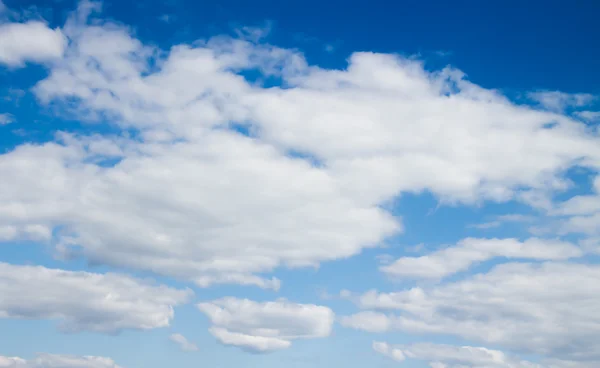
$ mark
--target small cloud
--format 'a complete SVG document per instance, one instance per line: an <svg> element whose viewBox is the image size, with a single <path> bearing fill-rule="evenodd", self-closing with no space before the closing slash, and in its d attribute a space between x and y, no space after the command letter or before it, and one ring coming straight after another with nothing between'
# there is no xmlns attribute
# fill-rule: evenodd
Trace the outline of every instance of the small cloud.
<svg viewBox="0 0 600 368"><path fill-rule="evenodd" d="M440 57L447 57L452 55L452 51L451 51L438 50L434 52L434 54Z"/></svg>
<svg viewBox="0 0 600 368"><path fill-rule="evenodd" d="M600 111L579 111L581 112L576 112L575 115L581 119L587 121L596 121L600 120Z"/></svg>
<svg viewBox="0 0 600 368"><path fill-rule="evenodd" d="M504 222L532 222L536 219L534 217L520 214L507 214L505 215L501 215L497 217L497 220Z"/></svg>
<svg viewBox="0 0 600 368"><path fill-rule="evenodd" d="M330 44L326 44L324 47L324 50L328 53L333 53L335 50L335 46L334 46Z"/></svg>
<svg viewBox="0 0 600 368"><path fill-rule="evenodd" d="M474 224L468 225L469 228L484 229L496 228L500 226L502 222L498 221L492 221L490 222L482 223L478 224Z"/></svg>
<svg viewBox="0 0 600 368"><path fill-rule="evenodd" d="M18 104L20 100L21 99L25 96L26 92L24 90L16 88L9 88L6 93L2 98L4 99L2 100L13 102L13 104Z"/></svg>
<svg viewBox="0 0 600 368"><path fill-rule="evenodd" d="M6 113L0 113L0 125L7 125L12 123L15 122L14 116L12 114Z"/></svg>
<svg viewBox="0 0 600 368"><path fill-rule="evenodd" d="M525 222L529 223L534 221L535 219L534 217L520 214L508 214L502 215L496 217L494 221L484 222L486 223L473 224L466 226L470 228L481 229L488 229L500 227L503 223L510 222Z"/></svg>
<svg viewBox="0 0 600 368"><path fill-rule="evenodd" d="M246 26L239 28L235 29L235 33L237 34L239 38L251 41L252 42L257 43L261 40L265 38L271 33L272 29L272 21L266 21L264 26L260 27L254 27Z"/></svg>
<svg viewBox="0 0 600 368"><path fill-rule="evenodd" d="M197 346L193 343L187 340L183 335L175 333L175 334L170 335L169 339L179 345L182 350L190 352L197 351L199 350Z"/></svg>
<svg viewBox="0 0 600 368"><path fill-rule="evenodd" d="M527 94L528 98L536 102L544 108L552 111L561 112L570 107L582 107L591 104L597 97L591 94L581 93L569 94L571 93L565 93L558 91L541 91L537 92L532 92Z"/></svg>
<svg viewBox="0 0 600 368"><path fill-rule="evenodd" d="M412 246L406 247L405 250L409 252L416 253L423 252L421 251L425 250L425 244L423 243L419 243L419 244Z"/></svg>
<svg viewBox="0 0 600 368"><path fill-rule="evenodd" d="M176 20L176 16L173 14L165 14L163 15L162 15L158 18L160 21L168 24L171 23Z"/></svg>
<svg viewBox="0 0 600 368"><path fill-rule="evenodd" d="M392 255L388 254L381 254L374 257L382 264L388 264L392 262L394 258Z"/></svg>
<svg viewBox="0 0 600 368"><path fill-rule="evenodd" d="M342 298L346 299L351 297L352 295L352 294L349 290L345 289L344 289L340 291L339 296Z"/></svg>

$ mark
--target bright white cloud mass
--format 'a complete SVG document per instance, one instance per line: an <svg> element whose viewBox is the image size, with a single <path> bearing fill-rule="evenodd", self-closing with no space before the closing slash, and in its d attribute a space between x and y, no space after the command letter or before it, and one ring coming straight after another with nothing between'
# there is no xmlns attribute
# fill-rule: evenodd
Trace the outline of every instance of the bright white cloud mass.
<svg viewBox="0 0 600 368"><path fill-rule="evenodd" d="M25 62L44 62L57 59L62 56L66 46L67 40L60 30L55 30L51 29L44 23L37 21L31 21L26 23L10 23L0 24L0 65L4 64L10 67L19 67L23 66ZM0 14L2 11L2 6L0 3Z"/></svg>
<svg viewBox="0 0 600 368"><path fill-rule="evenodd" d="M0 63L11 70L37 62L49 72L30 89L42 106L63 117L88 124L89 131L55 131L50 141L22 143L0 155L0 238L1 246L27 246L31 241L42 245L64 263L83 261L121 272L99 273L0 263L0 319L57 320L62 330L111 333L123 330L147 330L170 326L176 306L195 301L190 289L152 283L122 272L155 276L202 290L225 283L284 291L287 285L275 274L282 269L316 269L324 263L342 260L388 244L405 230L401 215L391 205L406 194L430 193L444 206L480 206L486 203L520 203L554 224L546 238L468 238L419 256L399 255L378 270L394 280L427 282L415 284L391 284L399 290L356 292L345 295L362 310L339 317L340 325L364 331L455 337L496 349L450 345L373 343L374 350L395 360L424 360L433 368L592 367L600 361L600 267L586 256L600 251L600 180L594 180L593 192L555 199L578 185L567 176L574 167L597 174L600 167L600 139L598 130L565 109L586 107L596 97L586 94L569 95L558 92L536 92L528 96L540 103L535 106L517 104L499 92L476 85L453 67L431 71L418 59L371 52L353 52L345 69L326 69L309 63L299 50L275 47L262 41L220 36L163 49L139 39L129 27L102 19L100 4L84 1L59 30L37 20L0 23ZM287 300L255 301L239 295L198 303L197 308L211 322L208 331L221 344L264 354L290 348L294 340L326 338L333 334L335 315L330 307ZM118 367L111 359L42 355L32 360L0 357L0 367ZM268 88L246 77L249 70L280 81L280 85ZM175 332L169 338L187 352L199 347ZM1 113L0 124L18 121L22 118ZM518 354L536 354L540 363L518 358ZM527 223L526 216L515 214L510 221ZM348 277L347 289L353 289L353 277Z"/></svg>

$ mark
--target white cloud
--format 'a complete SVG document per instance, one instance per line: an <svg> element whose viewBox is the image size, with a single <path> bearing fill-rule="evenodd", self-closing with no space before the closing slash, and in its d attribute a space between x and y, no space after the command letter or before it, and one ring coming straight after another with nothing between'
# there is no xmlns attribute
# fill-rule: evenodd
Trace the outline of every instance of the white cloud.
<svg viewBox="0 0 600 368"><path fill-rule="evenodd" d="M124 329L149 329L168 326L174 315L173 307L187 301L191 295L191 290L178 290L163 286L157 286L127 276L115 274L99 274L51 269L39 266L22 266L0 263L0 318L59 320L61 329L68 331L90 331L111 333Z"/></svg>
<svg viewBox="0 0 600 368"><path fill-rule="evenodd" d="M537 102L545 108L555 111L563 111L569 107L583 107L593 102L597 98L594 95L581 93L571 94L558 91L542 91L538 92L533 92L528 94L528 97Z"/></svg>
<svg viewBox="0 0 600 368"><path fill-rule="evenodd" d="M502 226L504 223L511 222L525 223L534 221L534 217L520 214L507 214L505 215L496 216L495 220L487 222L469 225L470 228L485 229L496 228Z"/></svg>
<svg viewBox="0 0 600 368"><path fill-rule="evenodd" d="M378 325L383 325L382 319L387 318L387 331L400 330L405 332L454 335L481 343L491 344L520 352L539 354L550 359L563 359L584 362L600 362L600 318L596 312L600 306L600 266L572 263L550 263L538 265L518 263L497 265L489 273L474 275L463 280L427 287L421 287L390 293L368 292L356 298L356 302L361 308L385 311L397 310L400 314L386 314L381 312L371 315ZM368 326L365 312L352 316L347 316L348 321L363 319L363 326ZM348 323L349 327L362 328Z"/></svg>
<svg viewBox="0 0 600 368"><path fill-rule="evenodd" d="M512 259L563 260L580 257L584 254L580 248L570 243L561 241L535 238L531 238L523 242L513 238L503 239L487 239L467 238L460 241L457 245L448 247L419 257L402 257L390 264L379 267L380 269L389 276L404 278L425 278L440 279L461 271L468 270L472 265L500 257Z"/></svg>
<svg viewBox="0 0 600 368"><path fill-rule="evenodd" d="M403 361L407 359L423 360L428 361L432 368L542 368L542 365L510 357L501 351L488 349L483 347L457 346L424 343L409 345L398 345L394 346L384 342L373 342L373 349L379 353L397 361Z"/></svg>
<svg viewBox="0 0 600 368"><path fill-rule="evenodd" d="M334 180L328 173L301 160L288 158L273 148L237 134L224 132L213 132L194 142L136 144L130 141L126 143L127 156L115 167L101 167L93 163L94 158L105 156L105 152L120 153L119 141L93 140L83 148L79 141L63 146L50 143L42 146L22 146L8 154L0 156L0 175L14 179L0 182L0 221L17 228L33 224L65 227L55 238L57 248L67 257L81 253L96 262L150 270L165 275L193 281L201 286L222 282L258 285L277 289L280 281L254 276L279 266L313 266L322 261L352 256L364 247L377 245L387 235L400 227L392 217L376 206L361 206L341 193ZM38 180L30 180L32 172L36 172Z"/></svg>
<svg viewBox="0 0 600 368"><path fill-rule="evenodd" d="M555 216L560 216L558 228L552 230L560 234L577 233L586 234L590 236L596 236L600 235L600 176L596 176L592 187L593 193L586 195L578 195L556 205L554 209L550 213Z"/></svg>
<svg viewBox="0 0 600 368"><path fill-rule="evenodd" d="M213 326L209 330L222 344L236 346L245 350L262 353L285 349L291 346L291 341L297 339L303 339L322 338L330 335L334 319L334 314L329 308L310 304L298 304L282 300L261 303L245 299L227 298L198 304L199 310L208 316Z"/></svg>
<svg viewBox="0 0 600 368"><path fill-rule="evenodd" d="M0 24L0 64L4 64L10 67L18 67L23 66L25 62L43 62L51 60L56 60L62 56L67 44L67 40L59 29L52 30L44 23L37 21L30 21L26 23L10 23Z"/></svg>
<svg viewBox="0 0 600 368"><path fill-rule="evenodd" d="M402 350L395 348L384 342L377 342L373 341L372 348L377 352L399 362L404 361L406 358Z"/></svg>
<svg viewBox="0 0 600 368"><path fill-rule="evenodd" d="M190 342L187 338L180 334L175 333L170 335L169 339L179 345L182 350L191 352L192 351L197 351L199 350L197 346L194 343Z"/></svg>
<svg viewBox="0 0 600 368"><path fill-rule="evenodd" d="M1 125L5 125L15 122L14 117L12 114L6 113L0 113L0 127Z"/></svg>
<svg viewBox="0 0 600 368"><path fill-rule="evenodd" d="M92 356L82 356L82 357L67 355L39 354L37 357L31 360L27 360L16 357L8 357L0 356L0 368L119 368L119 366L110 358Z"/></svg>
<svg viewBox="0 0 600 368"><path fill-rule="evenodd" d="M595 168L600 167L600 143L581 123L566 116L516 105L498 93L470 83L454 68L428 73L419 62L392 55L353 53L345 70L329 70L309 65L299 52L220 36L191 45L176 45L168 52L144 45L124 27L100 21L85 23L92 9L88 3L63 28L71 41L63 59L52 64L50 75L33 89L41 101L64 107L75 119L108 121L139 133L135 140L110 137L70 137L65 145L23 146L0 157L0 172L16 179L0 185L0 221L16 228L32 223L62 229L52 239L65 257L80 255L98 263L145 270L205 285L228 282L279 288L279 280L265 275L280 267L315 267L323 262L349 257L381 244L403 227L383 206L402 193L430 191L445 203L478 204L485 200L504 201L519 199L539 204L570 185L563 175L568 168L579 164ZM286 88L265 88L245 80L240 73L248 68L282 78ZM247 136L231 131L232 124L243 124L251 133ZM121 162L111 168L99 161L108 154ZM30 172L39 172L40 180L31 181Z"/></svg>

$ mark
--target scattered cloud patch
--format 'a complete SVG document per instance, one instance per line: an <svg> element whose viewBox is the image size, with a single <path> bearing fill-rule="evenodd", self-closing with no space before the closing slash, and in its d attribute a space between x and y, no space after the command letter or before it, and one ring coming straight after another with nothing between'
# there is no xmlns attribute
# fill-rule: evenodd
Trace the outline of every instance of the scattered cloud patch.
<svg viewBox="0 0 600 368"><path fill-rule="evenodd" d="M39 354L35 359L27 360L16 357L10 357L0 356L0 367L5 368L120 368L112 359L103 357L89 356L82 356L82 357L67 355Z"/></svg>
<svg viewBox="0 0 600 368"><path fill-rule="evenodd" d="M600 111L581 111L576 113L577 116L586 121L590 121L591 122L600 120Z"/></svg>
<svg viewBox="0 0 600 368"><path fill-rule="evenodd" d="M51 29L44 23L37 21L30 21L26 23L8 23L0 24L0 63L10 67L22 67L27 62L33 62L40 63L58 59L62 56L67 45L67 40L60 29Z"/></svg>
<svg viewBox="0 0 600 368"><path fill-rule="evenodd" d="M8 113L0 113L0 126L5 125L11 124L11 123L15 122L15 119L13 115Z"/></svg>
<svg viewBox="0 0 600 368"><path fill-rule="evenodd" d="M512 263L495 266L490 272L470 276L458 281L388 293L380 293L374 290L352 298L364 311L346 318L346 326L369 331L372 325L382 326L378 331L402 331L411 333L453 335L479 343L490 344L521 353L538 354L548 359L557 359L599 364L600 320L595 312L600 306L600 288L600 266L587 264L546 262L542 264Z"/></svg>
<svg viewBox="0 0 600 368"><path fill-rule="evenodd" d="M0 263L0 318L27 319L46 319L59 321L61 329L68 332L89 331L111 333L126 329L137 329L144 330L168 326L174 315L173 307L187 301L192 294L190 290L178 290L164 286L154 285L125 275L67 271L36 266L23 266Z"/></svg>
<svg viewBox="0 0 600 368"><path fill-rule="evenodd" d="M235 346L248 351L263 353L289 348L295 339L303 339L324 338L331 334L334 318L334 314L329 308L310 304L298 304L283 300L262 303L249 300L229 297L223 299L198 304L197 306L200 311L207 315L213 325L209 331L220 342L225 345Z"/></svg>
<svg viewBox="0 0 600 368"><path fill-rule="evenodd" d="M573 94L565 93L558 91L541 91L537 92L532 92L528 94L529 98L539 103L543 107L549 110L560 112L572 107L577 108L586 106L593 102L597 97L591 94L579 93Z"/></svg>
<svg viewBox="0 0 600 368"><path fill-rule="evenodd" d="M197 351L199 350L197 346L182 335L177 333L170 335L169 339L173 342L179 345L180 348L184 351L192 352Z"/></svg>
<svg viewBox="0 0 600 368"><path fill-rule="evenodd" d="M538 364L510 357L501 351L488 349L483 347L457 346L424 343L409 345L398 345L394 346L384 342L373 342L372 346L375 351L392 359L400 362L409 359L428 361L431 368L543 368Z"/></svg>
<svg viewBox="0 0 600 368"><path fill-rule="evenodd" d="M571 243L555 240L531 238L523 242L513 238L505 239L489 239L467 238L460 241L457 245L448 247L419 257L402 257L390 264L381 266L380 270L389 276L401 278L428 279L440 279L462 271L468 270L472 265L490 260L499 257L513 259L562 260L581 257L584 253L579 247Z"/></svg>

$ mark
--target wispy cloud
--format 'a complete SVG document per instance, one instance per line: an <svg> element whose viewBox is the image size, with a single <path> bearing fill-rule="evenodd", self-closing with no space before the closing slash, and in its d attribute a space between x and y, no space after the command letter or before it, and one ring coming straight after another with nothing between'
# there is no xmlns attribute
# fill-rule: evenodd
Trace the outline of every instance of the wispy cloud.
<svg viewBox="0 0 600 368"><path fill-rule="evenodd" d="M187 338L180 334L176 333L173 334L168 337L171 341L179 345L180 348L184 351L192 352L195 351L199 351L198 347L194 343L190 342Z"/></svg>
<svg viewBox="0 0 600 368"><path fill-rule="evenodd" d="M0 113L0 125L6 125L15 122L15 119L13 115L8 113Z"/></svg>
<svg viewBox="0 0 600 368"><path fill-rule="evenodd" d="M549 110L561 112L570 107L581 107L586 106L593 102L597 97L591 94L583 93L577 93L573 94L556 91L539 91L537 92L532 92L528 93L528 97L532 100L538 102L543 107Z"/></svg>

